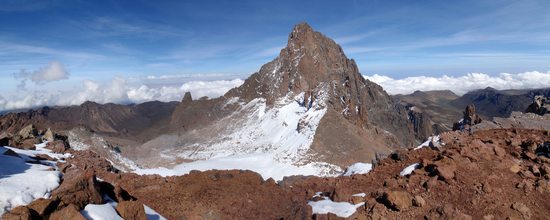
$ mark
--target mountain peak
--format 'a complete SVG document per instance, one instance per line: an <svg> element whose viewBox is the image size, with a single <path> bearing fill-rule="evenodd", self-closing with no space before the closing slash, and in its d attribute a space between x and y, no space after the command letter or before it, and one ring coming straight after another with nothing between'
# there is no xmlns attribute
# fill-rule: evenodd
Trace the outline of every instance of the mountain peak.
<svg viewBox="0 0 550 220"><path fill-rule="evenodd" d="M289 41L299 38L314 34L319 32L315 32L310 25L304 22L296 25L294 27L292 31L289 35Z"/></svg>
<svg viewBox="0 0 550 220"><path fill-rule="evenodd" d="M287 46L281 50L279 56L272 61L262 66L259 72L254 74L240 87L228 92L227 96L237 96L249 100L260 97L266 98L269 102L285 96L290 92L297 94L304 92L307 93L318 91L321 85L325 87L332 83L341 84L347 80L351 82L363 80L354 61L347 58L339 45L334 41L321 33L316 31L308 23L301 23L294 26L289 35Z"/></svg>
<svg viewBox="0 0 550 220"><path fill-rule="evenodd" d="M310 25L306 22L301 22L303 23L299 23L295 25L292 32L295 33L303 33L309 31L313 31L313 30Z"/></svg>
<svg viewBox="0 0 550 220"><path fill-rule="evenodd" d="M335 55L346 57L338 44L331 39L321 33L316 31L308 24L306 22L295 25L293 29L289 35L286 49L288 49L291 54L302 56L306 50L308 55L323 55L326 53L335 53ZM323 51L319 50L323 48Z"/></svg>

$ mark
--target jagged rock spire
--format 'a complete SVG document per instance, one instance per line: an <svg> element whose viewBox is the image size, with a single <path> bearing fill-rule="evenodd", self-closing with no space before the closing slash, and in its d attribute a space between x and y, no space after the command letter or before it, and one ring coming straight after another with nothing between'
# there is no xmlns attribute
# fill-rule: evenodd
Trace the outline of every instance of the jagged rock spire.
<svg viewBox="0 0 550 220"><path fill-rule="evenodd" d="M279 56L272 61L262 66L259 72L254 74L240 87L229 92L228 95L233 96L237 96L247 99L252 99L259 96L271 100L284 96L290 92L299 93L314 90L321 84L336 81L353 80L351 79L363 80L359 73L354 61L347 59L340 46L335 42L321 33L315 31L306 23L300 23L294 27L292 31L289 35L287 46L281 50Z"/></svg>
<svg viewBox="0 0 550 220"><path fill-rule="evenodd" d="M245 101L249 101L256 98L266 98L268 105L276 100L289 94L297 94L301 93L312 94L312 99L318 99L319 94L323 94L328 107L351 123L361 127L367 127L373 125L378 126L398 136L403 145L411 145L413 137L412 127L407 121L405 110L398 108L386 92L378 85L363 78L354 60L347 58L342 49L335 41L314 30L306 23L300 23L294 27L289 35L287 46L281 50L279 56L272 61L262 66L260 70L247 79L243 85L228 92L225 97L239 97Z"/></svg>

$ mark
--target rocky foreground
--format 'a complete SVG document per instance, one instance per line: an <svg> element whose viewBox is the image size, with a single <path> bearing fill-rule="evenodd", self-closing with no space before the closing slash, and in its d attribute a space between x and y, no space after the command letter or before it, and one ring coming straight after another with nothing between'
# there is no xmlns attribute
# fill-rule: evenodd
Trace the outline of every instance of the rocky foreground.
<svg viewBox="0 0 550 220"><path fill-rule="evenodd" d="M71 149L55 148L62 153L70 153L74 156L57 165L63 174L61 185L52 192L49 199L39 199L26 206L16 207L3 215L1 219L84 219L79 211L87 204L102 204L106 195L118 202L117 213L125 219L145 219L142 203L152 208L168 219L339 219L337 215L331 213L325 214L314 213L310 204L315 201L326 200L356 204L354 212L349 214L347 219L544 219L550 216L550 163L550 132L530 129L493 129L477 131L473 133L456 131L442 134L439 141L422 148L397 151L379 162L372 171L367 174L329 178L296 176L287 178L277 183L271 179L263 180L261 176L253 172L240 170L195 172L183 176L165 177L118 172L109 162L91 151L75 151ZM403 170L407 167L412 168L407 172Z"/></svg>

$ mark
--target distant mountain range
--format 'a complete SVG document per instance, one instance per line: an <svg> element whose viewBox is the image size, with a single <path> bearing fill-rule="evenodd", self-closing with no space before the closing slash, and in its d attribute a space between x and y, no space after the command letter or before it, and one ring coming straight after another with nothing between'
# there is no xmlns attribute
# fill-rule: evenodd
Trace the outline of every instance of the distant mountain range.
<svg viewBox="0 0 550 220"><path fill-rule="evenodd" d="M508 118L513 111L524 112L531 103L536 95L550 96L550 88L540 89L518 90L498 90L488 87L488 88L472 91L467 93L462 96L458 96L452 92L447 90L439 91L417 91L408 95L398 95L392 96L400 103L418 114L412 114L417 116L422 115L424 119L412 119L413 123L424 120L428 124L432 124L431 129L424 130L424 136L428 136L428 133L439 133L443 131L451 130L453 123L462 118L462 113L467 105L474 104L477 110L477 114L486 120L491 120L495 117Z"/></svg>

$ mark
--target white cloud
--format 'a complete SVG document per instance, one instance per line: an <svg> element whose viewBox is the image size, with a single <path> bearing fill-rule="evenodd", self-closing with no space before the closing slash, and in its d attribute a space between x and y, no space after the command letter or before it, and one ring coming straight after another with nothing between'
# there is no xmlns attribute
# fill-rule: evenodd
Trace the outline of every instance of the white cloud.
<svg viewBox="0 0 550 220"><path fill-rule="evenodd" d="M139 103L156 100L167 102L170 101L180 101L188 90L195 99L205 96L212 98L218 97L224 94L230 89L241 85L244 81L240 79L211 81L194 81L186 82L176 86L157 86L153 87L142 84L133 84L123 78L117 77L107 83L103 84L89 80L85 80L81 89L76 91L61 91L52 93L40 91L29 92L22 96L11 96L7 98L0 96L0 110L22 109L48 105L49 106L58 106L79 105L87 101L91 101L99 103L119 103L123 104L134 103Z"/></svg>
<svg viewBox="0 0 550 220"><path fill-rule="evenodd" d="M492 76L482 73L471 73L461 76L446 76L436 77L422 76L408 77L401 79L396 79L386 76L375 74L371 76L363 76L366 78L380 85L390 94L409 94L417 90L423 91L438 90L450 90L459 95L463 95L469 91L491 87L499 90L510 89L521 89L544 88L550 87L550 72L542 72L535 71L513 74L507 73L501 73L496 76Z"/></svg>
<svg viewBox="0 0 550 220"><path fill-rule="evenodd" d="M37 83L55 81L69 78L69 73L63 66L60 62L54 61L53 61L46 67L42 68L37 71L33 72L31 79L32 81Z"/></svg>
<svg viewBox="0 0 550 220"><path fill-rule="evenodd" d="M195 99L205 96L212 98L219 97L232 88L242 85L244 81L240 79L209 81L190 81L177 84L171 83L163 85L156 84L150 85L150 79L146 78L140 84L124 78L117 77L106 83L100 83L89 80L84 80L81 89L74 91L61 91L55 92L33 91L18 95L4 97L0 96L0 110L23 109L46 105L53 106L79 105L86 101L92 101L100 103L139 103L156 100L167 102L181 100L185 92L190 91ZM496 89L522 89L550 87L550 72L540 72L534 71L514 74L504 73L494 76L481 73L471 73L461 76L446 76L436 77L420 76L397 79L381 75L364 76L370 80L379 84L390 94L408 94L418 90L426 91L431 90L450 90L460 95L472 90L485 88L490 86Z"/></svg>
<svg viewBox="0 0 550 220"><path fill-rule="evenodd" d="M26 80L30 80L36 84L42 84L50 82L57 81L69 78L69 73L63 66L60 62L54 61L47 66L41 68L37 70L30 72L23 70L17 73L13 74L14 78L15 78L21 81L20 87L25 87Z"/></svg>

